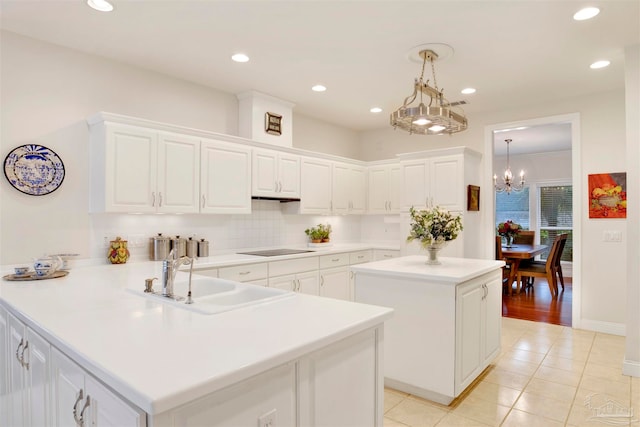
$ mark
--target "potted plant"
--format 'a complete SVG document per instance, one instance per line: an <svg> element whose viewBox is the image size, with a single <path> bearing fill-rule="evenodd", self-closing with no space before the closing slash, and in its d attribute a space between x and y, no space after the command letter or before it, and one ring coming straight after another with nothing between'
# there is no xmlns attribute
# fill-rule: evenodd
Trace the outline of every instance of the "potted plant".
<svg viewBox="0 0 640 427"><path fill-rule="evenodd" d="M330 234L332 230L330 224L318 224L317 226L308 228L305 230L305 234L308 236L312 243L330 242Z"/></svg>
<svg viewBox="0 0 640 427"><path fill-rule="evenodd" d="M506 247L511 247L514 237L519 234L522 229L521 225L516 223L511 220L507 220L507 221L500 223L497 228L497 231L500 236L506 238Z"/></svg>

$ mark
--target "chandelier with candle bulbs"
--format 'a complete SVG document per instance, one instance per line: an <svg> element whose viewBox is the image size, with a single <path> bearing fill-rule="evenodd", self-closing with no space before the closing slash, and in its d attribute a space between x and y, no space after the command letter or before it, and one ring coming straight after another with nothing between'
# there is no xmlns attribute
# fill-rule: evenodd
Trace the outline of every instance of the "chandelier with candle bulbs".
<svg viewBox="0 0 640 427"><path fill-rule="evenodd" d="M498 184L498 178L496 174L494 174L493 178L495 190L497 193L505 192L509 194L513 191L518 192L524 190L525 179L525 175L523 170L520 171L519 178L520 178L518 183L514 183L513 174L510 167L510 160L509 145L512 139L505 139L507 146L507 167L503 175L502 180L502 184Z"/></svg>

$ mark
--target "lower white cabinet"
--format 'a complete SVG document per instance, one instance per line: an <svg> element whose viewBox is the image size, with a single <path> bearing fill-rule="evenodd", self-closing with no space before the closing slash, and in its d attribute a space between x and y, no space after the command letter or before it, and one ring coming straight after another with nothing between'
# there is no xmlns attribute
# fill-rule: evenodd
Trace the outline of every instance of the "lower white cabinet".
<svg viewBox="0 0 640 427"><path fill-rule="evenodd" d="M116 427L146 427L146 417L145 413L125 402L87 373L82 368L53 347L51 354L51 369L52 373L51 382L53 409L53 426L92 426L103 427L107 426Z"/></svg>
<svg viewBox="0 0 640 427"><path fill-rule="evenodd" d="M268 286L281 289L313 295L319 295L319 277L317 271L310 271L312 272L301 273L283 276L270 277L268 281Z"/></svg>
<svg viewBox="0 0 640 427"><path fill-rule="evenodd" d="M400 250L375 249L373 252L373 257L375 262L376 261L400 257Z"/></svg>
<svg viewBox="0 0 640 427"><path fill-rule="evenodd" d="M7 313L6 320L8 339L8 351L4 353L8 360L7 401L7 426L50 426L50 412L51 408L49 371L50 363L50 345L36 333L15 317Z"/></svg>
<svg viewBox="0 0 640 427"><path fill-rule="evenodd" d="M219 427L242 426L359 426L383 427L383 390L380 345L383 333L383 326L367 330L285 364L167 412L154 417L152 423L156 427L181 427L198 426Z"/></svg>
<svg viewBox="0 0 640 427"><path fill-rule="evenodd" d="M350 301L352 298L350 288L350 280L348 266L330 269L320 270L320 296L345 300Z"/></svg>

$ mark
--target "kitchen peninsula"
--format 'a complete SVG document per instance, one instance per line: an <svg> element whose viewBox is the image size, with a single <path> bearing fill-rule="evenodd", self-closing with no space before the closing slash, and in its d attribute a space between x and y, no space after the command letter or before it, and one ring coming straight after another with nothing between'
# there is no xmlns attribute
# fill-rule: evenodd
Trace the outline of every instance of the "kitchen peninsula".
<svg viewBox="0 0 640 427"><path fill-rule="evenodd" d="M384 366L385 385L447 405L463 392L495 358L500 353L501 319L501 273L502 261L442 257L440 265L425 265L426 256L409 256L351 266L351 270L355 273L355 301L394 308L394 317L385 323Z"/></svg>
<svg viewBox="0 0 640 427"><path fill-rule="evenodd" d="M211 315L203 314L141 294L147 278L162 277L160 262L140 262L120 265L85 266L74 268L67 277L49 280L0 283L0 412L0 424L39 425L156 426L195 426L266 425L277 419L277 425L382 425L383 394L381 345L383 337L383 322L392 315L392 309L295 293L267 302L258 303ZM194 274L194 278L227 284L231 281ZM177 281L187 281L188 272L177 272Z"/></svg>

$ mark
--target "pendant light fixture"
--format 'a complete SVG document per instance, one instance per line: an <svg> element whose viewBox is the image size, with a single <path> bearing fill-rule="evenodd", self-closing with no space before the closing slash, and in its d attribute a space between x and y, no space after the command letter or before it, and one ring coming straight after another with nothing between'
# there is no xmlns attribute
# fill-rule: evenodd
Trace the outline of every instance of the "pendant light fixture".
<svg viewBox="0 0 640 427"><path fill-rule="evenodd" d="M498 185L497 180L497 175L494 174L493 178L495 190L498 193L505 192L509 194L513 191L518 192L524 190L525 178L524 172L522 169L520 172L520 180L518 184L513 183L513 174L510 168L510 160L509 145L512 139L505 139L507 146L507 167L504 173L502 179L504 184Z"/></svg>
<svg viewBox="0 0 640 427"><path fill-rule="evenodd" d="M443 91L438 88L436 79L434 63L439 57L432 49L420 50L419 55L423 60L422 69L420 77L415 79L413 93L404 100L403 105L391 114L390 123L395 129L400 128L412 134L453 134L467 129L467 120L462 110L458 108L459 112L453 111L453 105L444 98ZM433 76L433 86L429 86L429 80L424 81L424 75L427 62L430 63Z"/></svg>

